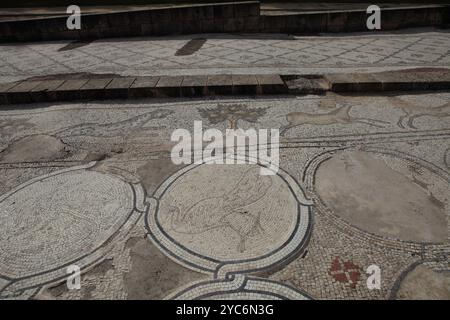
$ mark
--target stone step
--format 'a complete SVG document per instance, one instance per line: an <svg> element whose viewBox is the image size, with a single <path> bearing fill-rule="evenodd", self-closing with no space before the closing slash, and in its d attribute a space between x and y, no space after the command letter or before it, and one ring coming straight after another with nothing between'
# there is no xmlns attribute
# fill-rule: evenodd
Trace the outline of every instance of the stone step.
<svg viewBox="0 0 450 320"><path fill-rule="evenodd" d="M225 75L171 76L139 77L116 77L95 75L90 78L80 79L68 75L66 79L53 79L49 76L42 80L32 79L10 83L0 84L0 104L13 104L81 100L95 100L155 97L159 98L168 97L191 97L225 95L259 95L287 93L287 87L279 75Z"/></svg>
<svg viewBox="0 0 450 320"><path fill-rule="evenodd" d="M68 30L66 24L67 20L66 16L0 21L0 42L18 42L31 41L95 39L117 37L150 36L159 36L183 34L218 33L231 33L235 32L244 33L278 33L311 34L326 32L353 32L368 31L366 24L368 15L365 9L297 12L291 12L275 15L262 15L259 1L244 1L240 2L188 5L170 7L122 11L105 13L81 13L81 30ZM398 5L381 9L382 31L422 27L445 27L450 25L450 5Z"/></svg>
<svg viewBox="0 0 450 320"><path fill-rule="evenodd" d="M365 73L353 74L355 73L325 75L324 77L328 83L329 89L334 92L374 92L385 91L438 90L450 90L450 69L426 68L416 68L406 70L381 72L379 73Z"/></svg>
<svg viewBox="0 0 450 320"><path fill-rule="evenodd" d="M112 75L101 75L97 74L79 75L49 76L42 78L32 78L17 82L0 84L0 105L12 104L86 100L126 99L141 98L154 98L208 97L230 95L235 96L242 95L249 96L282 94L324 94L328 91L339 93L352 92L356 93L398 91L415 91L450 90L450 69L440 68L421 68L377 73L340 73L324 75L225 75L164 76L124 77Z"/></svg>

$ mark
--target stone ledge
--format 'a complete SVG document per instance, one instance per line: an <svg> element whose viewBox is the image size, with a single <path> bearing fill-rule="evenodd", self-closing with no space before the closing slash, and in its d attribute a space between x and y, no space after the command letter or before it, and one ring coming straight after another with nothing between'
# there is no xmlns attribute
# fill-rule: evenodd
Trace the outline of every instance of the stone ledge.
<svg viewBox="0 0 450 320"><path fill-rule="evenodd" d="M450 69L440 69L421 68L414 69L367 74L337 74L325 75L324 78L328 83L330 90L334 92L371 92L390 91L433 90L446 90L450 89Z"/></svg>
<svg viewBox="0 0 450 320"><path fill-rule="evenodd" d="M52 17L35 19L0 21L0 42L17 42L51 40L69 40L92 39L115 37L144 36L159 36L175 34L209 33L220 32L244 32L247 19L258 19L260 14L260 3L255 1L184 5L171 7L102 13L81 14L81 30L68 30L66 26L67 17ZM255 29L255 20L248 27Z"/></svg>
<svg viewBox="0 0 450 320"><path fill-rule="evenodd" d="M0 104L32 103L62 101L84 100L124 99L133 98L156 97L193 97L197 96L236 95L282 94L287 92L287 87L279 75L217 75L213 76L199 75L197 76L162 76L140 77L95 77L80 79L70 78L66 79L53 79L37 80L33 79L9 83L0 84Z"/></svg>
<svg viewBox="0 0 450 320"><path fill-rule="evenodd" d="M340 93L349 92L415 91L450 90L450 69L421 68L375 73L353 74L355 73L304 76L290 75L211 75L125 77L91 75L84 78L70 78L69 74L66 79L51 79L39 80L33 79L9 83L0 84L0 104L11 104L82 100L126 99L150 97L192 97L234 95L247 95L294 94L323 94L329 91Z"/></svg>
<svg viewBox="0 0 450 320"><path fill-rule="evenodd" d="M368 15L365 10L346 10L318 11L277 15L265 15L261 16L260 31L270 33L274 32L283 33L300 33L343 32L354 32L367 31L366 23ZM448 26L449 20L450 6L446 5L431 5L426 7L418 6L383 8L381 10L383 31L405 28L430 27L443 27Z"/></svg>
<svg viewBox="0 0 450 320"><path fill-rule="evenodd" d="M172 7L103 13L84 14L81 18L82 30L66 30L66 17L54 17L24 20L0 21L0 42L15 42L53 40L68 40L95 39L115 37L150 36L161 36L181 34L236 32L253 33L257 32L270 33L284 33L307 34L325 32L354 32L367 31L366 22L368 16L365 10L343 10L319 11L296 13L287 13L279 15L261 15L259 1L188 5ZM450 5L430 5L428 6L405 6L382 8L383 31L414 27L448 27L450 23Z"/></svg>

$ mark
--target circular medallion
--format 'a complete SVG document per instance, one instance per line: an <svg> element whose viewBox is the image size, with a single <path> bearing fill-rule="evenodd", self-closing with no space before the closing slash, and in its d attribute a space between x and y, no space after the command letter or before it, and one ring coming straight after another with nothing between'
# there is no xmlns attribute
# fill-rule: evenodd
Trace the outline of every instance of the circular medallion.
<svg viewBox="0 0 450 320"><path fill-rule="evenodd" d="M421 243L441 243L446 241L448 236L447 215L448 217L449 183L434 169L399 154L392 154L382 150L354 150L350 149L336 152L322 159L315 173L315 190L321 201L336 215L357 228L373 234L388 238Z"/></svg>
<svg viewBox="0 0 450 320"><path fill-rule="evenodd" d="M302 244L309 226L310 202L304 198L303 194L296 182L288 175L280 170L275 175L261 175L261 166L254 164L232 165L204 164L186 167L163 184L155 194L154 211L150 212L147 220L151 238L170 256L183 263L203 271L214 272L219 268L226 269L228 273L237 270L248 270L272 264L286 257Z"/></svg>
<svg viewBox="0 0 450 320"><path fill-rule="evenodd" d="M135 195L133 186L114 176L93 171L88 171L83 168L76 168L58 172L32 180L22 185L0 198L0 225L2 229L0 236L0 275L14 279L24 278L57 270L63 266L84 258L103 244L118 230L122 227L134 211ZM79 267L84 267L81 261Z"/></svg>

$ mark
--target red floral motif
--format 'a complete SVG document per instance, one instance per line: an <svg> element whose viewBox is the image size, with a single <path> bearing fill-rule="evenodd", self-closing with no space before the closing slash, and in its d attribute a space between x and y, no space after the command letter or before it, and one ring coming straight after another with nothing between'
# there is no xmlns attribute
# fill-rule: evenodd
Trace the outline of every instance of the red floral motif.
<svg viewBox="0 0 450 320"><path fill-rule="evenodd" d="M350 283L350 288L355 288L357 284L360 279L360 275L361 275L359 266L350 261L345 261L341 262L340 256L336 256L332 262L330 268L329 273L336 281L346 283Z"/></svg>

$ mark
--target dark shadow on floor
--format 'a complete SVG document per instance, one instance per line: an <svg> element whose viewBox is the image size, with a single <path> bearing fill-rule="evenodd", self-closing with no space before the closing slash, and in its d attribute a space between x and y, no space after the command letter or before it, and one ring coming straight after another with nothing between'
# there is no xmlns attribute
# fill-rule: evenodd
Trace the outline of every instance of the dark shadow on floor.
<svg viewBox="0 0 450 320"><path fill-rule="evenodd" d="M184 46L176 51L175 56L186 56L191 55L200 50L202 46L206 43L207 39L203 38L194 38L186 43Z"/></svg>
<svg viewBox="0 0 450 320"><path fill-rule="evenodd" d="M92 39L87 39L85 40L77 40L73 42L69 43L65 46L59 49L58 48L58 52L64 51L68 51L82 47L88 45L94 41L96 40Z"/></svg>

